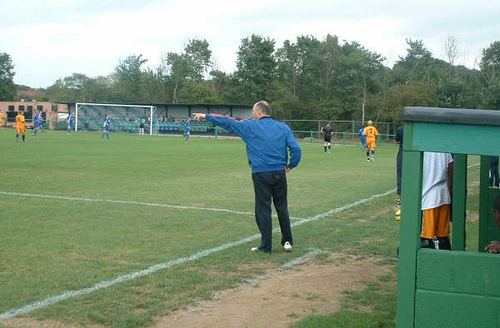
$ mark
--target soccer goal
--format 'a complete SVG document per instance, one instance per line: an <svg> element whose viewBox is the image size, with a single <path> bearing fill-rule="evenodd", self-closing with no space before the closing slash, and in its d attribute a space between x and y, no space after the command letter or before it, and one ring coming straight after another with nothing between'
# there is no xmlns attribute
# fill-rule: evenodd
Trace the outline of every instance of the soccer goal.
<svg viewBox="0 0 500 328"><path fill-rule="evenodd" d="M75 103L75 115L74 131L95 131L102 130L104 121L108 114L111 118L111 131L120 132L139 133L141 126L145 134L153 135L158 133L158 127L157 110L155 106L145 105L111 104L91 103Z"/></svg>

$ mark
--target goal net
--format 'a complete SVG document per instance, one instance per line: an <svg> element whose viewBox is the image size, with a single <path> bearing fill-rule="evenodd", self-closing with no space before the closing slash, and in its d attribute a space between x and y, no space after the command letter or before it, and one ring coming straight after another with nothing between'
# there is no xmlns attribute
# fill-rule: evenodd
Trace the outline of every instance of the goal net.
<svg viewBox="0 0 500 328"><path fill-rule="evenodd" d="M103 125L107 115L109 115L111 119L110 131L119 132L138 133L142 132L151 135L158 133L158 125L157 110L155 106L143 105L108 104L92 103L76 103L74 115L74 131L98 131L103 129Z"/></svg>

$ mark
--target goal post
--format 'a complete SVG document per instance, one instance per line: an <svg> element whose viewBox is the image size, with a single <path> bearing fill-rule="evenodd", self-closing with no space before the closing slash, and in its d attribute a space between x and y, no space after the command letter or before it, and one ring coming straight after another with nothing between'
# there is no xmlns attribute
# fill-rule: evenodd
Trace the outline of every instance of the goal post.
<svg viewBox="0 0 500 328"><path fill-rule="evenodd" d="M143 125L145 131L149 130L149 135L157 134L158 123L156 107L151 105L112 104L105 103L75 103L75 118L74 131L96 131L102 129L103 121L109 113L111 117L111 130L115 131L135 133L139 131L139 127Z"/></svg>

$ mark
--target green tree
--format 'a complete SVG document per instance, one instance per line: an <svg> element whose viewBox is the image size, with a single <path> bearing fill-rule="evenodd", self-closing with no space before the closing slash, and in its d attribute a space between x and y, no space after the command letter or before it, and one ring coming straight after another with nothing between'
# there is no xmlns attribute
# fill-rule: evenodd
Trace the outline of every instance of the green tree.
<svg viewBox="0 0 500 328"><path fill-rule="evenodd" d="M234 102L231 97L233 86L231 82L231 76L223 71L217 70L212 70L210 73L210 86L211 92L216 99L218 103L229 102Z"/></svg>
<svg viewBox="0 0 500 328"><path fill-rule="evenodd" d="M108 76L99 76L95 78L90 78L85 85L85 89L86 99L87 102L95 102L99 103L106 102L113 102L112 91L112 79Z"/></svg>
<svg viewBox="0 0 500 328"><path fill-rule="evenodd" d="M179 89L184 85L189 74L189 64L188 60L185 55L169 52L166 57L164 70L166 79L166 85L172 89L172 103L179 103Z"/></svg>
<svg viewBox="0 0 500 328"><path fill-rule="evenodd" d="M338 40L338 36L332 36L328 34L323 44L323 48L322 52L323 56L323 74L322 79L326 93L326 98L330 98L332 94L334 87L334 80L337 74L337 72L341 50Z"/></svg>
<svg viewBox="0 0 500 328"><path fill-rule="evenodd" d="M192 97L198 93L193 93L193 88L196 89L196 85L205 90L200 95L206 92L206 86L204 85L205 77L208 73L212 64L211 55L212 53L206 40L200 40L194 39L189 41L181 54L170 52L163 58L164 65L160 68L163 73L165 88L172 94L171 98L173 103L184 102L191 100L194 102L202 100ZM204 96L200 98L207 99Z"/></svg>
<svg viewBox="0 0 500 328"><path fill-rule="evenodd" d="M73 73L72 75L59 79L51 86L47 88L46 93L52 101L70 102L74 102L93 101L86 97L86 87L88 86L90 78L83 74L79 73Z"/></svg>
<svg viewBox="0 0 500 328"><path fill-rule="evenodd" d="M435 107L438 101L438 98L433 88L430 84L420 81L414 81L404 84L399 84L391 86L387 91L387 95L382 105L385 109L380 117L381 120L396 122L399 122L399 118L405 106L418 106Z"/></svg>
<svg viewBox="0 0 500 328"><path fill-rule="evenodd" d="M141 55L132 55L120 62L116 68L113 76L114 80L114 91L123 102L143 102L142 77L143 73L142 69L142 65L146 63L148 59L144 59Z"/></svg>
<svg viewBox="0 0 500 328"><path fill-rule="evenodd" d="M71 98L75 101L80 102L84 102L89 101L87 93L90 82L91 79L85 75L80 73L73 73L72 75L63 79L64 86L69 90L72 95Z"/></svg>
<svg viewBox="0 0 500 328"><path fill-rule="evenodd" d="M142 81L144 102L159 103L164 102L162 103L168 102L168 96L164 87L164 83L160 69L151 69L147 68L142 74Z"/></svg>
<svg viewBox="0 0 500 328"><path fill-rule="evenodd" d="M185 52L185 57L188 65L187 76L190 79L194 81L202 81L209 70L212 64L211 59L212 53L206 40L200 40L194 39L190 40L184 50Z"/></svg>
<svg viewBox="0 0 500 328"><path fill-rule="evenodd" d="M273 54L275 41L273 40L256 35L252 35L251 37L242 39L241 44L239 48L236 66L235 78L239 86L239 91L241 102L246 103L252 103L260 99L269 99L270 95L269 91L272 83L275 77L276 63Z"/></svg>
<svg viewBox="0 0 500 328"><path fill-rule="evenodd" d="M113 101L113 99L110 95L111 82L109 78L105 77L90 78L84 74L78 73L73 73L72 75L59 79L52 85L45 90L45 95L50 101L71 102L98 102Z"/></svg>
<svg viewBox="0 0 500 328"><path fill-rule="evenodd" d="M14 69L10 55L6 53L0 53L0 100L13 100L16 94L16 88L13 79L15 74Z"/></svg>
<svg viewBox="0 0 500 328"><path fill-rule="evenodd" d="M359 118L364 119L365 108L367 104L369 96L378 93L382 85L383 73L382 57L378 54L370 51L363 47L358 42L346 42L342 46L334 84L333 96L339 100L340 107L336 109L336 116L343 119L355 119Z"/></svg>
<svg viewBox="0 0 500 328"><path fill-rule="evenodd" d="M432 54L424 45L422 40L411 41L413 40L407 38L406 42L408 45L406 56L399 59L394 66L393 71L393 75L396 83L406 83L409 81L418 81L429 80L429 68L432 58Z"/></svg>
<svg viewBox="0 0 500 328"><path fill-rule="evenodd" d="M272 89L274 98L279 99L277 103L277 111L288 118L301 119L311 117L317 117L320 101L321 103L324 87L322 80L323 63L322 42L311 36L299 36L294 44L286 39L281 48L277 49L276 53L277 71L276 77L278 83L274 83Z"/></svg>
<svg viewBox="0 0 500 328"><path fill-rule="evenodd" d="M483 50L480 66L481 70L481 77L484 88L484 98L483 105L485 108L499 110L500 108L500 41L495 41L487 48Z"/></svg>
<svg viewBox="0 0 500 328"><path fill-rule="evenodd" d="M292 43L288 40L284 41L284 42L282 47L276 50L277 78L282 82L284 87L286 88L293 98L297 98L297 84L301 66L300 64L298 50L296 45Z"/></svg>

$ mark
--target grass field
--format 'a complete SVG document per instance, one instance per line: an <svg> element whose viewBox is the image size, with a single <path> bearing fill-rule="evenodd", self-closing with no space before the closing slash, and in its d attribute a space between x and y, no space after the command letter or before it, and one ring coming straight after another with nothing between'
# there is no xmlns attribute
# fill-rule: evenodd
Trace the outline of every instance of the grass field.
<svg viewBox="0 0 500 328"><path fill-rule="evenodd" d="M269 256L254 254L248 250L259 243L253 213L253 188L243 142L237 139L193 138L186 142L180 137L154 137L112 133L110 140L103 140L98 133L66 134L62 132L48 131L37 137L27 136L27 143L15 143L14 130L0 130L0 316L46 298L92 287L101 282L117 279L161 263L164 268L154 267L142 276L88 292L17 316L55 320L73 325L99 325L113 327L141 327L151 325L157 317L198 301L210 299L215 291L232 287L263 273L262 262L280 265L303 255L312 249L371 257L395 258L400 225L392 220L395 193L389 193L338 212L331 210L385 193L395 188L395 145L383 144L377 150L377 162L368 164L357 145L335 146L332 153L324 153L321 144L302 142L303 158L298 168L288 175L290 213L293 218L294 252L287 255L281 251L278 234L274 235L274 253ZM386 304L381 308L373 307L373 325L366 323L366 316L349 310L358 297L346 296L346 309L331 317L311 318L299 323L300 327L318 327L322 321L335 322L335 327L392 327L395 308L394 276L386 289L387 281L368 286L365 294L383 295L373 301ZM395 262L384 263L395 272Z"/></svg>

